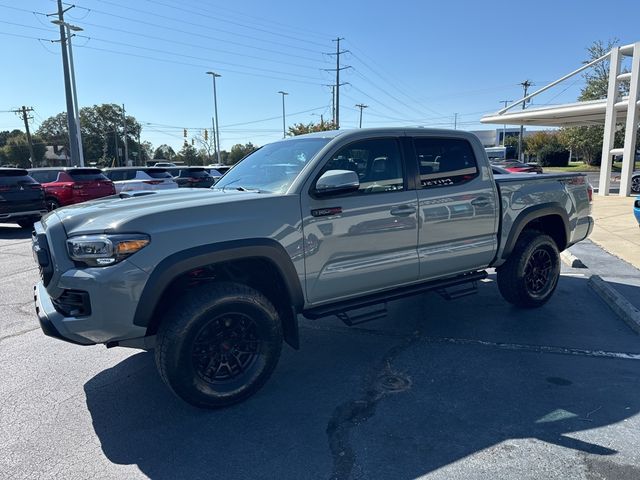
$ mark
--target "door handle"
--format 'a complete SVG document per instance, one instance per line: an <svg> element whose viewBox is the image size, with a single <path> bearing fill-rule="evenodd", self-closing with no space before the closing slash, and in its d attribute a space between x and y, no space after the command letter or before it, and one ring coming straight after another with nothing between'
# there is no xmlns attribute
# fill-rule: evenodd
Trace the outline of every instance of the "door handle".
<svg viewBox="0 0 640 480"><path fill-rule="evenodd" d="M490 204L489 200L485 197L478 197L470 202L472 206L484 207Z"/></svg>
<svg viewBox="0 0 640 480"><path fill-rule="evenodd" d="M399 205L401 206L396 206L391 209L390 211L391 215L398 216L408 216L415 213L416 212L416 208L408 205Z"/></svg>

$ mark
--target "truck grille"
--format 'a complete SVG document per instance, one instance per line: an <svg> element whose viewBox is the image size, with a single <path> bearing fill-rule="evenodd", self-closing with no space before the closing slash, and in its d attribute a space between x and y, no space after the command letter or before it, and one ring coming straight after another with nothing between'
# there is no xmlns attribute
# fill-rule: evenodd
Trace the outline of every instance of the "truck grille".
<svg viewBox="0 0 640 480"><path fill-rule="evenodd" d="M64 290L61 296L56 299L52 299L52 303L57 311L67 317L79 317L91 315L91 309L89 295L87 292L78 290Z"/></svg>

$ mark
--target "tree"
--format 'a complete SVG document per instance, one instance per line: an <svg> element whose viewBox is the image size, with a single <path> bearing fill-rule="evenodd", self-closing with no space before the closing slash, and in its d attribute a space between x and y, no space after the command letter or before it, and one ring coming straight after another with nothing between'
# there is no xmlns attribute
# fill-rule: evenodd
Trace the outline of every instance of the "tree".
<svg viewBox="0 0 640 480"><path fill-rule="evenodd" d="M560 140L563 145L575 152L576 156L588 165L600 165L601 160L603 137L603 126L581 126L577 127L562 128L560 134Z"/></svg>
<svg viewBox="0 0 640 480"><path fill-rule="evenodd" d="M233 165L249 154L258 149L250 142L244 145L238 143L232 147L230 152L228 156L228 161L224 163Z"/></svg>
<svg viewBox="0 0 640 480"><path fill-rule="evenodd" d="M80 108L80 123L84 157L86 163L95 162L102 164L118 164L121 157L119 150L124 151L123 145L124 131L121 106L116 104L103 104ZM57 145L68 146L67 119L66 113L62 112L43 121L40 127L36 132L48 145ZM141 132L141 126L133 116L126 116L125 121L127 129L127 145L130 152L137 152L139 148L136 140Z"/></svg>
<svg viewBox="0 0 640 480"><path fill-rule="evenodd" d="M214 144L214 136L207 131L205 130L193 137L195 141L199 148L198 156L202 159L204 165L205 162L212 163L216 163L217 159L216 158Z"/></svg>
<svg viewBox="0 0 640 480"><path fill-rule="evenodd" d="M43 158L46 149L44 143L37 137L32 137L34 155L33 164L30 161L30 152L28 142L25 134L18 130L16 134L7 138L5 144L1 149L2 151L3 163L17 165L18 167L27 168L39 165Z"/></svg>
<svg viewBox="0 0 640 480"><path fill-rule="evenodd" d="M165 144L162 144L157 148L153 154L153 159L166 160L170 161L176 158L176 153L172 147Z"/></svg>
<svg viewBox="0 0 640 480"><path fill-rule="evenodd" d="M313 122L306 124L302 123L298 123L288 127L287 134L289 136L295 136L309 133L332 130L336 128L334 122L326 122L322 121L319 123L313 123Z"/></svg>
<svg viewBox="0 0 640 480"><path fill-rule="evenodd" d="M6 145L9 138L21 135L24 133L19 129L15 129L11 131L0 131L0 147L2 147Z"/></svg>
<svg viewBox="0 0 640 480"><path fill-rule="evenodd" d="M197 151L192 145L187 142L186 141L183 147L177 155L178 159L183 162L187 165L191 165L200 163Z"/></svg>
<svg viewBox="0 0 640 480"><path fill-rule="evenodd" d="M65 112L63 112L48 118L43 121L35 134L40 137L49 145L64 146L68 147L67 122L67 116Z"/></svg>

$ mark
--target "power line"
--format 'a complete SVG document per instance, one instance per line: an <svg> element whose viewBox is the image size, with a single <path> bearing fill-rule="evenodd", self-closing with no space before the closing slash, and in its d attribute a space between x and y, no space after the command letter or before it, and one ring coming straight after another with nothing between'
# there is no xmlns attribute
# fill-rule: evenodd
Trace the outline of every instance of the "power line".
<svg viewBox="0 0 640 480"><path fill-rule="evenodd" d="M250 39L258 41L262 43L269 43L283 47L316 53L322 53L319 51L302 47L288 43L278 42L271 40L217 28L217 31L226 34ZM168 16L135 8L122 5L120 8L144 14L146 16L152 16L164 19L176 23L193 26L210 30L211 26L183 20L179 20L173 17ZM170 28L173 30L180 31L164 25L161 25L146 21L139 18L133 18L97 9L89 9L85 7L75 6L78 8L124 20L156 27L164 29ZM182 33L191 34L187 31L182 31Z"/></svg>
<svg viewBox="0 0 640 480"><path fill-rule="evenodd" d="M293 66L306 69L318 70L318 67L314 66L280 60L268 59L263 56L249 55L245 53L231 51L227 49L219 49L187 42L179 41L176 39L145 34L124 29L116 28L88 22L83 22L83 25L95 27L116 32L125 33L136 36L168 43L202 49L214 52L219 52L231 55L240 55L246 58L251 58L267 62ZM268 52L281 54L283 53L267 49L263 49L251 47L253 49L263 50ZM294 55L293 57L310 60L308 57Z"/></svg>
<svg viewBox="0 0 640 480"><path fill-rule="evenodd" d="M247 24L233 20L223 19L219 17L192 10L187 9L182 6L178 7L156 0L146 0L149 2L188 13L215 20L218 20L245 28L290 39L299 42L307 43L313 45L324 47L324 44L309 40L299 37L288 35L282 33L267 29L248 26ZM105 0L97 0L101 2L118 6L123 7L122 5Z"/></svg>
<svg viewBox="0 0 640 480"><path fill-rule="evenodd" d="M139 46L138 45L99 38L91 36L77 35L79 37L106 43L158 53L177 56L184 58L188 58L196 60L201 60L207 62L225 65L230 65L235 67L246 68L258 71L292 76L302 78L316 80L316 77L284 72L276 70L262 68L240 64L229 62L191 55L179 52L171 52L163 49L159 49Z"/></svg>

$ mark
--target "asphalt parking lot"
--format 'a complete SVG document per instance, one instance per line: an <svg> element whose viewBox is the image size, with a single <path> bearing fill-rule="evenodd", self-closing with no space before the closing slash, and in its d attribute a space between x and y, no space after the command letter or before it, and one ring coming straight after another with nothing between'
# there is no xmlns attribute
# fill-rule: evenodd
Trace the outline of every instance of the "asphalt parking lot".
<svg viewBox="0 0 640 480"><path fill-rule="evenodd" d="M76 346L45 337L39 329L32 304L32 286L38 275L31 256L29 234L11 226L0 227L0 478L139 478L170 479L181 478L412 479L421 477L439 479L510 478L539 479L638 479L640 470L640 338L603 303L587 285L588 271L566 268L555 296L542 309L522 311L511 307L500 297L492 274L476 295L448 302L433 294L392 303L388 317L351 329L332 318L315 321L301 320L301 351L285 348L278 369L262 391L243 404L220 411L201 411L184 404L167 392L155 371L152 354L134 350ZM629 286L626 294L640 296L639 287ZM605 264L609 255L601 251Z"/></svg>

